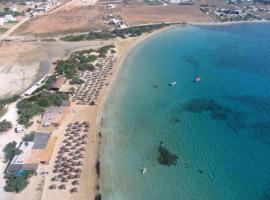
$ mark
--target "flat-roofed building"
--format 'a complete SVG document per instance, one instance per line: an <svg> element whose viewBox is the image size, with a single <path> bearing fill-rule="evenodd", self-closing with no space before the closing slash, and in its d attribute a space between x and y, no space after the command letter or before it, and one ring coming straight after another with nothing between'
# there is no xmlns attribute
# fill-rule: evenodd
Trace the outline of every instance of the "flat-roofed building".
<svg viewBox="0 0 270 200"><path fill-rule="evenodd" d="M69 106L58 106L60 107L55 106L53 107L46 108L45 112L43 114L41 119L41 123L43 127L49 127L53 126L55 127L59 127L60 124L64 118L67 113L69 109Z"/></svg>
<svg viewBox="0 0 270 200"><path fill-rule="evenodd" d="M55 144L57 140L57 137L52 135L51 133L35 133L34 140L31 142L22 142L19 148L22 152L18 155L14 156L7 170L9 172L14 172L20 170L33 171L37 171L39 166L39 164L48 164L52 155Z"/></svg>
<svg viewBox="0 0 270 200"><path fill-rule="evenodd" d="M57 91L60 90L61 87L64 83L66 79L64 76L60 75L56 78L56 79L51 88L52 89Z"/></svg>

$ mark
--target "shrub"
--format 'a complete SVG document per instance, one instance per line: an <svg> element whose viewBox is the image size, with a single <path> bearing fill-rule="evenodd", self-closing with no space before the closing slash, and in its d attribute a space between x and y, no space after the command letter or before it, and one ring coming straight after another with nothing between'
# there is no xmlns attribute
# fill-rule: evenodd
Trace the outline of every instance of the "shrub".
<svg viewBox="0 0 270 200"><path fill-rule="evenodd" d="M110 49L115 48L115 46L113 45L106 45L108 46L104 46L98 49L98 51L101 57L103 57L107 54Z"/></svg>
<svg viewBox="0 0 270 200"><path fill-rule="evenodd" d="M31 132L30 134L26 134L23 138L22 140L25 142L30 142L34 140L35 132Z"/></svg>
<svg viewBox="0 0 270 200"><path fill-rule="evenodd" d="M4 132L12 128L12 126L11 122L10 122L6 120L2 120L4 121L0 121L0 132Z"/></svg>

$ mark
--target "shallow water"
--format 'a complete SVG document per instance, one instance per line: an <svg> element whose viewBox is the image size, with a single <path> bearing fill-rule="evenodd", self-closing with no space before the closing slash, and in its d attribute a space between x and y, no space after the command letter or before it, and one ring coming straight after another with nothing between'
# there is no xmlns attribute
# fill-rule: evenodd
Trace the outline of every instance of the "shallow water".
<svg viewBox="0 0 270 200"><path fill-rule="evenodd" d="M124 63L118 78L114 84L104 109L104 117L102 130L101 165L101 182L102 198L106 200L173 200L178 199L193 200L243 200L266 199L270 198L270 111L270 24L241 24L224 26L204 26L177 28L155 36L143 43L133 50ZM177 165L169 167L159 165L157 161L157 146L161 140L165 146L179 157ZM148 170L146 174L142 175L139 170L145 166ZM196 83L192 80L198 75L202 77L201 81ZM167 84L177 80L176 86L171 87Z"/></svg>

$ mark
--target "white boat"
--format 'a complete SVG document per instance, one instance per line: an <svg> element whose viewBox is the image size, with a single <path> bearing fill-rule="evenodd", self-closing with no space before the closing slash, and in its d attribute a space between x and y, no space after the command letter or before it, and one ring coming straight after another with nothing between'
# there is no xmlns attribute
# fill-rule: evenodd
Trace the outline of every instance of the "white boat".
<svg viewBox="0 0 270 200"><path fill-rule="evenodd" d="M197 82L201 81L201 77L200 76L196 76L193 81L193 82Z"/></svg>
<svg viewBox="0 0 270 200"><path fill-rule="evenodd" d="M169 86L173 86L177 84L177 82L173 82L169 84Z"/></svg>
<svg viewBox="0 0 270 200"><path fill-rule="evenodd" d="M142 174L145 174L147 171L148 170L144 167L142 171Z"/></svg>

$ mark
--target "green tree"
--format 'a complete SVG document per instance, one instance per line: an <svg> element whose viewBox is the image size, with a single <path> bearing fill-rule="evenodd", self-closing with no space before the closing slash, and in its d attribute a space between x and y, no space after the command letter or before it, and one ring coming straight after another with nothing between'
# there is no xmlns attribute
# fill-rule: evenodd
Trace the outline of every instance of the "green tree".
<svg viewBox="0 0 270 200"><path fill-rule="evenodd" d="M4 188L5 191L10 192L19 192L25 188L27 186L28 182L25 176L16 176L16 175L12 173L9 173L5 175L6 183L5 187Z"/></svg>
<svg viewBox="0 0 270 200"><path fill-rule="evenodd" d="M16 147L17 143L14 141L9 143L4 147L4 149L3 150L5 158L5 162L11 161L15 155L17 155L21 153L21 151Z"/></svg>

